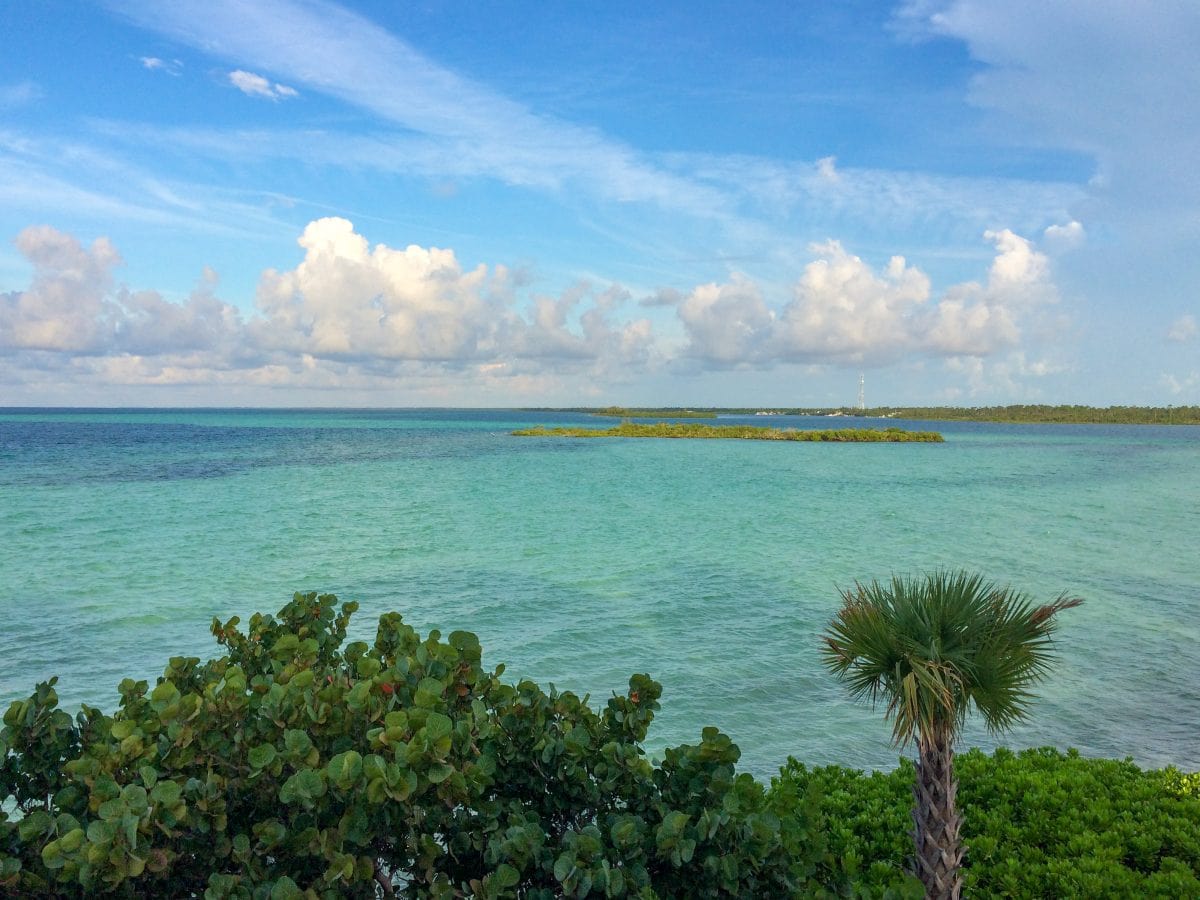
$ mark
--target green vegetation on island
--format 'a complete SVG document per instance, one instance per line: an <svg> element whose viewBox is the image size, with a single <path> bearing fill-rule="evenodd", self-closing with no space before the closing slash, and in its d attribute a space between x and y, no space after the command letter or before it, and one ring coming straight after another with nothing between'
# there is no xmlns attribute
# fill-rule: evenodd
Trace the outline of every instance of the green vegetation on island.
<svg viewBox="0 0 1200 900"><path fill-rule="evenodd" d="M682 423L641 423L623 422L616 426L605 429L537 426L512 432L515 436L542 437L601 438L606 437L649 438L726 439L824 442L858 443L869 442L943 442L943 437L937 432L911 432L896 428L879 429L853 428L830 430L785 429L740 425L715 425Z"/></svg>
<svg viewBox="0 0 1200 900"><path fill-rule="evenodd" d="M254 614L243 632L236 617L211 628L224 654L213 659L173 657L155 684L125 679L112 715L84 705L74 717L59 708L54 678L8 708L0 732L0 896L68 898L162 896L221 898L574 898L843 897L915 900L927 895L910 870L913 783L934 791L910 760L893 772L868 774L836 765L809 769L792 758L768 787L737 768L740 748L717 728L703 728L698 742L667 749L652 763L643 746L663 689L643 673L596 711L585 696L500 680L505 667L485 668L477 636L464 631L420 637L396 612L381 615L373 641L344 642L356 603L299 593L275 615ZM1045 750L958 754L964 887L971 897L1200 897L1200 776ZM971 701L996 725L1023 711L1029 674L1043 672L1051 620L1070 600L1039 607L963 574L849 591L826 657L836 661L869 642L909 655L884 677L889 649L861 674L835 663L853 687L890 701L897 734L945 729L944 712L957 724ZM926 622L942 635L943 661L912 645L911 599L929 613L938 578L946 596L968 597L967 624L946 609ZM880 618L881 604L898 615Z"/></svg>
<svg viewBox="0 0 1200 900"><path fill-rule="evenodd" d="M600 409L584 407L528 410L536 411L576 412L615 417L692 418L714 418L720 415L766 416L787 415L868 418L896 418L924 420L993 422L1019 424L1109 424L1200 425L1200 406L1177 406L1159 407L1125 406L1094 407L1079 405L1010 405L985 407L877 407L862 409L851 407L816 407L666 408L651 409L614 407Z"/></svg>
<svg viewBox="0 0 1200 900"><path fill-rule="evenodd" d="M863 415L925 420L994 422L1024 424L1117 424L1200 425L1200 406L1159 407L1113 406L1102 408L1072 405L1011 405L1007 406L971 408L953 407L889 407L859 411L844 411L849 415Z"/></svg>

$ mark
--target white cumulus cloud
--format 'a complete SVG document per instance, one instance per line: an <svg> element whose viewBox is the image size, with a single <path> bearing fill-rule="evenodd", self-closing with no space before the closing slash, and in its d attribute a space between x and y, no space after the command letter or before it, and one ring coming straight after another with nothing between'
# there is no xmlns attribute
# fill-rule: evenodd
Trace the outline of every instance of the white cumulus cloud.
<svg viewBox="0 0 1200 900"><path fill-rule="evenodd" d="M1181 343L1186 342L1195 338L1200 329L1194 316L1190 314L1185 314L1174 321L1168 330L1167 335L1169 341Z"/></svg>
<svg viewBox="0 0 1200 900"><path fill-rule="evenodd" d="M293 270L266 269L260 278L255 314L248 317L215 296L216 274L206 269L197 288L183 301L173 301L152 290L129 290L113 278L121 259L112 243L101 237L88 246L48 225L26 228L15 242L34 270L28 289L0 294L0 354L20 357L26 365L45 366L50 359L100 378L143 383L225 382L239 371L248 382L286 381L288 372L305 383L330 386L347 377L412 375L437 367L530 377L559 370L617 373L632 365L644 365L653 353L654 335L647 319L628 319L620 314L631 295L616 285L600 291L582 283L557 297L537 296L521 303L513 292L519 281L505 266L463 268L453 250L434 247L370 245L348 220L333 217L311 221L298 240L305 257Z"/></svg>
<svg viewBox="0 0 1200 900"><path fill-rule="evenodd" d="M132 291L114 284L113 271L122 259L107 238L98 238L85 248L76 238L46 225L23 229L14 243L35 269L29 289L0 295L0 351L35 351L92 356L131 354L159 355L183 352L227 350L237 344L241 320L235 308L214 298L210 277L182 303L168 301L155 291Z"/></svg>
<svg viewBox="0 0 1200 900"><path fill-rule="evenodd" d="M111 311L108 296L112 283L112 269L121 262L119 254L107 238L99 238L86 248L75 238L47 226L35 226L23 229L14 243L35 269L29 290L0 295L0 343L9 348L88 352L100 349L105 345L105 322Z"/></svg>
<svg viewBox="0 0 1200 900"><path fill-rule="evenodd" d="M228 75L229 82L245 94L249 96L255 96L273 100L297 97L298 93L294 88L278 83L273 83L262 75L238 69L231 71Z"/></svg>
<svg viewBox="0 0 1200 900"><path fill-rule="evenodd" d="M178 59L166 60L157 57L143 56L139 58L143 67L148 70L155 71L162 71L173 76L177 76L182 72L183 65L182 61Z"/></svg>
<svg viewBox="0 0 1200 900"><path fill-rule="evenodd" d="M812 247L819 257L807 265L794 290L794 299L784 308L778 339L778 351L783 357L807 360L859 360L869 355L886 352L889 357L903 351L913 344L910 322L916 308L927 301L930 290L930 279L899 256L892 258L881 275L876 275L859 257L851 255L836 240Z"/></svg>
<svg viewBox="0 0 1200 900"><path fill-rule="evenodd" d="M948 290L927 323L927 348L943 355L985 356L1016 345L1021 335L1019 319L1057 301L1057 291L1049 277L1049 262L1044 254L1036 250L1031 242L1009 230L985 232L984 237L994 243L998 252L992 263L985 283L969 282L957 285Z"/></svg>
<svg viewBox="0 0 1200 900"><path fill-rule="evenodd" d="M1073 220L1065 225L1051 225L1045 229L1044 235L1047 245L1059 250L1069 250L1081 246L1086 238L1086 231L1080 222Z"/></svg>
<svg viewBox="0 0 1200 900"><path fill-rule="evenodd" d="M299 241L306 258L293 270L282 273L270 269L262 275L257 302L263 318L253 326L257 340L265 346L327 358L366 358L433 360L472 359L491 352L506 324L508 312L489 290L489 274L483 265L464 272L452 250L411 246L399 250L381 244L371 248L346 219L331 217L309 223Z"/></svg>
<svg viewBox="0 0 1200 900"><path fill-rule="evenodd" d="M760 287L742 275L727 283L699 286L676 307L689 341L687 353L718 366L779 362L888 364L912 355L983 357L1017 346L1022 336L1021 321L1035 319L1044 308L1058 300L1046 257L1026 239L1007 229L983 234L997 249L985 282L971 281L950 286L935 302L929 276L897 255L879 272L834 240L810 248L817 258L808 263L793 289L792 299L777 310L766 304Z"/></svg>
<svg viewBox="0 0 1200 900"><path fill-rule="evenodd" d="M653 338L649 321L641 319L622 324L615 319L615 311L630 297L625 290L614 287L598 295L588 285L580 283L556 298L543 296L535 297L527 318L513 323L513 348L518 355L533 359L620 361L646 360ZM577 328L571 324L576 318L578 322Z"/></svg>
<svg viewBox="0 0 1200 900"><path fill-rule="evenodd" d="M589 396L653 371L737 370L766 372L781 364L884 366L941 357L971 384L989 378L1041 377L1058 370L1044 358L1028 363L1025 330L1056 298L1047 257L1010 229L985 233L997 250L984 279L954 285L935 297L928 275L898 255L877 270L833 240L817 245L782 303L772 302L773 288L742 274L682 290L663 287L647 304L617 285L595 287L582 282L555 296L524 293L525 282L503 265L464 266L451 248L372 244L345 218L312 220L297 240L304 257L291 269L263 271L253 312L242 312L216 296L217 276L206 269L197 287L181 301L119 284L114 276L122 258L109 240L100 237L88 245L47 225L26 228L15 242L34 270L27 289L0 294L0 380L18 384L58 372L57 391L73 384L230 386L322 390L346 387L368 391L418 384L427 401L476 389L497 397L568 388L576 396ZM651 320L636 314L657 305L660 327L672 315L685 340L663 344Z"/></svg>
<svg viewBox="0 0 1200 900"><path fill-rule="evenodd" d="M743 276L735 275L730 283L722 284L710 283L696 287L676 307L678 317L682 322L691 341L686 353L716 365L732 365L756 362L764 359L776 324L776 315L766 304L759 286Z"/></svg>

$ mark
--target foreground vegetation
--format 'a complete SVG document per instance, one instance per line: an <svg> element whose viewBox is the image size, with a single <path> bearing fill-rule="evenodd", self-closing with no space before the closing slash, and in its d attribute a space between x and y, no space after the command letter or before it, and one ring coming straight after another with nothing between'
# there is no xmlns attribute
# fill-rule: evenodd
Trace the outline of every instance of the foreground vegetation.
<svg viewBox="0 0 1200 900"><path fill-rule="evenodd" d="M1052 898L1200 898L1200 776L1172 769L1143 771L1129 761L1090 759L1044 747L1015 753L1001 748L989 756L976 749L956 756L959 804L964 817L962 835L967 848L963 895L969 897ZM866 773L838 766L811 768L791 759L772 784L772 794L786 806L789 798L816 797L817 813L829 843L828 853L859 884L877 895L888 888L901 889L908 883L901 869L913 850L910 838L914 763L904 758L895 771Z"/></svg>
<svg viewBox="0 0 1200 900"><path fill-rule="evenodd" d="M935 432L909 432L898 428L876 429L800 430L737 425L716 426L703 424L623 422L619 425L605 429L537 426L514 431L513 435L538 437L547 436L582 438L616 437L653 438L732 439L822 442L943 442L943 437Z"/></svg>
<svg viewBox="0 0 1200 900"><path fill-rule="evenodd" d="M779 806L751 776L735 772L739 749L715 728L704 729L700 743L666 750L661 764L651 765L641 747L662 689L646 675L634 675L625 696L613 696L599 714L578 697L524 681L510 686L482 667L479 641L467 631L421 638L394 613L381 617L374 643L342 644L355 603L335 609L335 596L297 595L276 617L255 615L244 634L235 619L212 628L227 653L217 659L173 658L155 687L126 679L114 716L86 707L73 719L58 708L53 680L7 710L0 738L0 797L17 816L0 815L0 889L16 896L202 896L206 898L391 897L783 897L824 892L814 877L822 851L819 833L807 819Z"/></svg>
<svg viewBox="0 0 1200 900"><path fill-rule="evenodd" d="M912 809L915 872L925 885L926 900L959 900L962 892L962 817L958 809L954 746L970 712L978 712L991 733L1001 732L1026 717L1032 686L1046 675L1054 659L1051 638L1060 612L1080 605L1083 600L1062 595L1050 604L1036 605L1020 592L998 586L973 573L940 571L920 576L894 576L889 583L872 582L843 592L843 603L827 633L824 661L857 699L885 703L897 747L916 742L917 758Z"/></svg>
<svg viewBox="0 0 1200 900"><path fill-rule="evenodd" d="M343 641L356 606L329 595L299 594L275 616L254 615L243 633L236 618L212 627L223 654L211 660L173 657L156 685L125 680L113 715L85 706L75 718L58 709L54 678L8 708L0 735L0 897L156 896L221 898L462 897L791 897L920 898L922 886L908 873L912 762L891 773L868 774L835 766L810 769L792 759L768 788L736 769L739 748L716 728L704 728L698 743L667 749L655 764L642 746L658 706L662 687L644 674L630 677L628 691L594 711L585 697L502 680L503 667L484 669L479 641L468 631L422 638L394 612L381 617L373 643ZM1200 776L1047 750L959 754L967 894L976 897L1200 897Z"/></svg>

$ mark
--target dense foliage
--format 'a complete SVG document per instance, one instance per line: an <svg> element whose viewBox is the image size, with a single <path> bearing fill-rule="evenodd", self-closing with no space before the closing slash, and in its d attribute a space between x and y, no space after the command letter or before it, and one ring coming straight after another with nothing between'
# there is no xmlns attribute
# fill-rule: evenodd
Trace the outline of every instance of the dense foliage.
<svg viewBox="0 0 1200 900"><path fill-rule="evenodd" d="M738 747L716 729L705 729L700 744L668 749L660 765L651 765L641 746L662 692L659 684L640 674L598 714L583 699L524 681L512 686L482 667L480 642L468 632L420 637L394 613L381 617L374 643L343 643L354 603L335 608L336 597L299 594L275 616L254 615L243 634L236 618L212 628L226 654L215 659L173 658L156 685L125 680L114 715L86 707L74 718L58 708L53 679L8 709L0 737L0 891L16 896L371 897L375 896L778 897L820 892L810 877L822 860L821 830L791 803L785 810L748 774L737 774Z"/></svg>
<svg viewBox="0 0 1200 900"><path fill-rule="evenodd" d="M943 442L943 437L935 432L910 432L898 428L876 429L801 430L738 425L714 425L682 423L635 423L626 421L607 429L538 426L514 431L517 436L551 436L581 438L615 437L653 438L731 439L818 442L890 442Z"/></svg>
<svg viewBox="0 0 1200 900"><path fill-rule="evenodd" d="M956 755L960 808L965 814L963 834L967 848L964 897L1163 898L1200 897L1200 777L1172 769L1143 771L1129 761L1090 759L1046 748L1015 753L1001 748L992 757L976 750ZM910 839L913 763L905 759L895 771L866 773L837 766L809 768L791 759L770 791L785 804L802 795L819 797L832 853L844 873L876 888L903 884L900 869L913 851Z"/></svg>
<svg viewBox="0 0 1200 900"><path fill-rule="evenodd" d="M478 640L467 632L420 637L394 613L381 617L374 641L344 643L354 603L337 606L335 597L304 594L273 616L254 615L243 634L236 619L212 625L225 654L212 660L173 657L156 685L125 680L113 715L86 707L74 718L58 708L54 678L8 708L0 738L0 897L173 896L250 898L421 896L442 897L921 897L919 885L906 873L913 764L873 775L836 767L809 769L792 760L768 790L735 767L739 749L717 729L705 729L699 744L669 749L652 765L641 747L662 689L646 675L632 676L628 691L594 712L583 697L500 680L503 669L485 670ZM1200 776L1041 751L959 754L970 897L1200 897Z"/></svg>

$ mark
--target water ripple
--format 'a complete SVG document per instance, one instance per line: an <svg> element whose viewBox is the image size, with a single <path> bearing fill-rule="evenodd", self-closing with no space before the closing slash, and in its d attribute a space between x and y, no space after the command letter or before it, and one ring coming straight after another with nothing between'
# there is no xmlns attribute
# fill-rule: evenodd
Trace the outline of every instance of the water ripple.
<svg viewBox="0 0 1200 900"><path fill-rule="evenodd" d="M0 412L0 570L6 626L0 633L0 702L26 694L36 680L58 673L63 701L113 707L121 677L154 678L171 654L211 655L210 620L277 608L296 590L332 591L363 603L352 636L370 638L377 615L396 608L419 630L468 628L481 635L488 664L507 663L507 678L530 677L602 701L642 670L664 682L664 710L649 736L653 748L697 739L702 726L714 723L735 736L751 771L768 776L789 754L814 763L891 766L897 757L879 714L852 704L819 664L820 635L852 581L942 565L972 567L1048 599L1064 589L1088 601L1062 618L1061 663L1042 691L1032 719L1005 739L1009 744L1075 746L1087 753L1200 769L1195 723L1200 720L1200 596L1193 562L1200 535L1200 430L947 425L944 446L775 445L734 442L521 440L507 435L516 426L584 421L578 415L500 411L150 411ZM973 723L967 741L989 747L995 740Z"/></svg>

